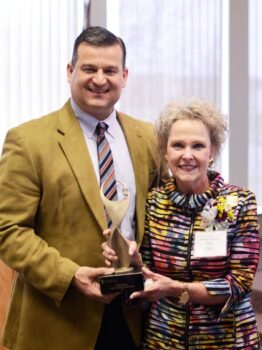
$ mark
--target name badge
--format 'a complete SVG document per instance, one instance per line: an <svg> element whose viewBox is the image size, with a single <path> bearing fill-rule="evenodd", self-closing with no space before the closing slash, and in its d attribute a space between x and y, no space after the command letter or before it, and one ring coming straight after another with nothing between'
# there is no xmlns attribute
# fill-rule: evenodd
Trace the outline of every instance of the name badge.
<svg viewBox="0 0 262 350"><path fill-rule="evenodd" d="M195 232L195 237L193 255L194 258L202 258L211 257L226 256L227 252L227 231L225 230L221 230L217 231L207 231L201 232L199 231Z"/></svg>

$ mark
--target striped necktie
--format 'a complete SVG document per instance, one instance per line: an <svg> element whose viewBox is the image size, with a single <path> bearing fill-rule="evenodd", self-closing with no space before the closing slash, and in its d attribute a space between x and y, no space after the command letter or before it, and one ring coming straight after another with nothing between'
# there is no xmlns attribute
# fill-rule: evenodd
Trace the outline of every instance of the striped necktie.
<svg viewBox="0 0 262 350"><path fill-rule="evenodd" d="M107 124L103 122L99 122L96 127L97 141L97 146L99 166L100 180L100 187L104 183L103 189L105 197L111 200L117 199L117 192L115 174L112 153L109 144L105 136L105 132L108 128Z"/></svg>

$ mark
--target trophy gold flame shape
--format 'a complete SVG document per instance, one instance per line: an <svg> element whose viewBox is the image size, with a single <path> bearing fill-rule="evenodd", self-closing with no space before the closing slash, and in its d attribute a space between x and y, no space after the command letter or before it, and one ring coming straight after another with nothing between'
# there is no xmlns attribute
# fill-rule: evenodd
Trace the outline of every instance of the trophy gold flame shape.
<svg viewBox="0 0 262 350"><path fill-rule="evenodd" d="M111 220L112 224L111 228L111 232L108 240L110 245L115 252L118 257L118 261L114 265L115 269L115 273L120 273L134 270L130 267L131 261L131 257L128 253L128 244L126 240L121 233L120 228L121 223L128 209L130 200L130 195L127 186L123 183L117 180L117 185L121 187L120 191L122 195L119 200L110 200L106 198L103 191L104 183L102 185L100 191L101 197L105 208L107 213Z"/></svg>

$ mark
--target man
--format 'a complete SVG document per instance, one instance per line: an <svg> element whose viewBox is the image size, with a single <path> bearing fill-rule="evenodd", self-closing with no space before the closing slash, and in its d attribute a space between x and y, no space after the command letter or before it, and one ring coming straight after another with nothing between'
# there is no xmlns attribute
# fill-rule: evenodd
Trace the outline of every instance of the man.
<svg viewBox="0 0 262 350"><path fill-rule="evenodd" d="M127 82L128 71L125 65L126 52L124 42L102 27L90 27L82 32L76 40L71 63L67 67L67 75L71 90L71 98L62 109L43 117L26 123L9 131L6 138L0 163L0 258L17 272L9 313L3 337L3 344L11 349L22 350L75 350L136 349L140 340L140 311L135 307L130 308L118 296L101 294L97 279L100 275L112 273L113 269L104 267L101 245L103 241L103 230L107 228L107 219L99 191L100 174L99 170L96 129L98 122L104 121L109 127L105 133L112 152L116 179L127 184L131 197L131 205L121 228L128 238L135 237L139 245L142 239L145 213L144 202L146 193L155 171L155 153L153 132L150 124L136 120L122 113L116 112L114 106Z"/></svg>

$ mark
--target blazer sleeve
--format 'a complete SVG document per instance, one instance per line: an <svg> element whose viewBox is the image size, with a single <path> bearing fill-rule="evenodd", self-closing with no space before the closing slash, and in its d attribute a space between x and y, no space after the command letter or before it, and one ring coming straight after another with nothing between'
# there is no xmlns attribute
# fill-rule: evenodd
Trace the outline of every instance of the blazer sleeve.
<svg viewBox="0 0 262 350"><path fill-rule="evenodd" d="M37 170L28 145L18 128L9 131L6 138L0 163L0 258L8 265L15 270L27 281L54 300L58 305L64 296L79 265L67 258L60 255L59 251L47 244L47 242L38 235L35 229L35 225L39 204L41 200L41 187Z"/></svg>

